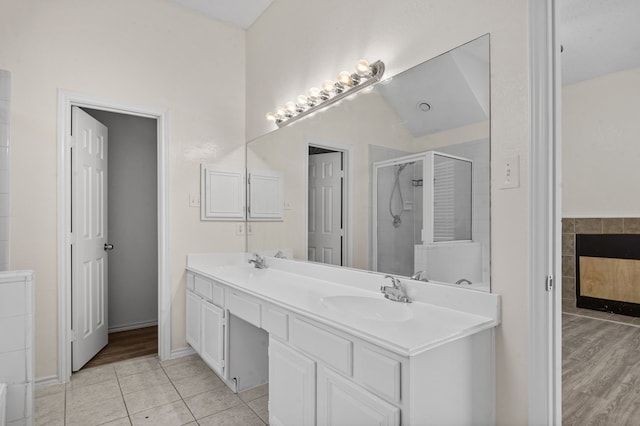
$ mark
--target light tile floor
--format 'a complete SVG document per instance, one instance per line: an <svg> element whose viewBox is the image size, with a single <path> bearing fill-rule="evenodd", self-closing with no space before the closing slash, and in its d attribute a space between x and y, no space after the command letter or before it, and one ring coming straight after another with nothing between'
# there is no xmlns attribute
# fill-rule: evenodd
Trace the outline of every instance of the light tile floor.
<svg viewBox="0 0 640 426"><path fill-rule="evenodd" d="M35 403L35 424L51 426L134 425L174 426L187 425L222 425L263 426L268 423L268 386L266 385L235 394L212 372L196 354L161 362L154 356L139 358L83 370L73 375L68 384L56 384L37 388Z"/></svg>

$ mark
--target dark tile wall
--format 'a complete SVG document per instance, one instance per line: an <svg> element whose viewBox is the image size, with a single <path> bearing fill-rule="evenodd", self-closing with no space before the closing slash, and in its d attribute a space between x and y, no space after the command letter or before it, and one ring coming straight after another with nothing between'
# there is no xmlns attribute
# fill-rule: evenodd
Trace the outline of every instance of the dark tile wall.
<svg viewBox="0 0 640 426"><path fill-rule="evenodd" d="M640 234L640 218L562 218L562 273L563 295L564 302L571 306L576 306L576 294L575 283L576 279L575 262L575 234Z"/></svg>

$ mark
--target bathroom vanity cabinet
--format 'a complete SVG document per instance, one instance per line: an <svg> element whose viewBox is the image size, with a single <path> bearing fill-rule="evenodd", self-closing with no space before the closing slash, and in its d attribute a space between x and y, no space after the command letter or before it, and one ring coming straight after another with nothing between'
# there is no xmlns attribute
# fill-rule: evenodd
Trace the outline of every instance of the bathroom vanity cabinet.
<svg viewBox="0 0 640 426"><path fill-rule="evenodd" d="M223 288L212 281L199 276L189 274L188 279L186 299L186 340L208 365L221 377L225 377L224 346L225 330L226 324L223 297L224 292Z"/></svg>
<svg viewBox="0 0 640 426"><path fill-rule="evenodd" d="M234 342L253 345L257 353L266 342L245 327L240 335L228 329L229 318L237 317L254 330L258 330L268 338L269 421L275 425L335 425L372 424L389 425L494 424L493 327L498 323L498 319L429 306L420 302L404 306L384 299L377 293L317 279L303 276L285 269L300 267L274 258L267 259L285 268L260 270L244 264L206 267L204 263L191 262L187 274L187 341L233 390L238 390L238 383L251 387L268 381L257 359L230 374L228 367L236 362L233 350ZM379 319L376 312L368 313L364 322L349 312L322 309L323 304L337 293L347 293L350 301L363 296L391 308L391 317ZM499 302L498 296L488 295L489 304ZM433 326L436 321L447 321L440 327ZM367 272L366 280L378 276ZM329 275L336 273L334 268L329 270ZM394 317L396 311L405 316Z"/></svg>

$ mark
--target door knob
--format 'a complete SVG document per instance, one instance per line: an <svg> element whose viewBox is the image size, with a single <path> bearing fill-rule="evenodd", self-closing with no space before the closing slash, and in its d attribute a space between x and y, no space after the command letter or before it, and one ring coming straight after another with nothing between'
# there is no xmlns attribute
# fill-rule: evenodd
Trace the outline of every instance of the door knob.
<svg viewBox="0 0 640 426"><path fill-rule="evenodd" d="M105 251L109 251L114 249L114 245L113 244L105 243L104 245L104 249Z"/></svg>

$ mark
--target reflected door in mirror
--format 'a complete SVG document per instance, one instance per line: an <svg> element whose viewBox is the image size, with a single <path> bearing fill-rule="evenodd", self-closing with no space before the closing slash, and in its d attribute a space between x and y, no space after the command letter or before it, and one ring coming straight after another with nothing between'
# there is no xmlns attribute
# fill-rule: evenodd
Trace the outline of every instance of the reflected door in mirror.
<svg viewBox="0 0 640 426"><path fill-rule="evenodd" d="M309 198L308 247L308 260L337 265L342 265L342 222L341 218L342 190L342 152L329 152L318 154L309 155Z"/></svg>

